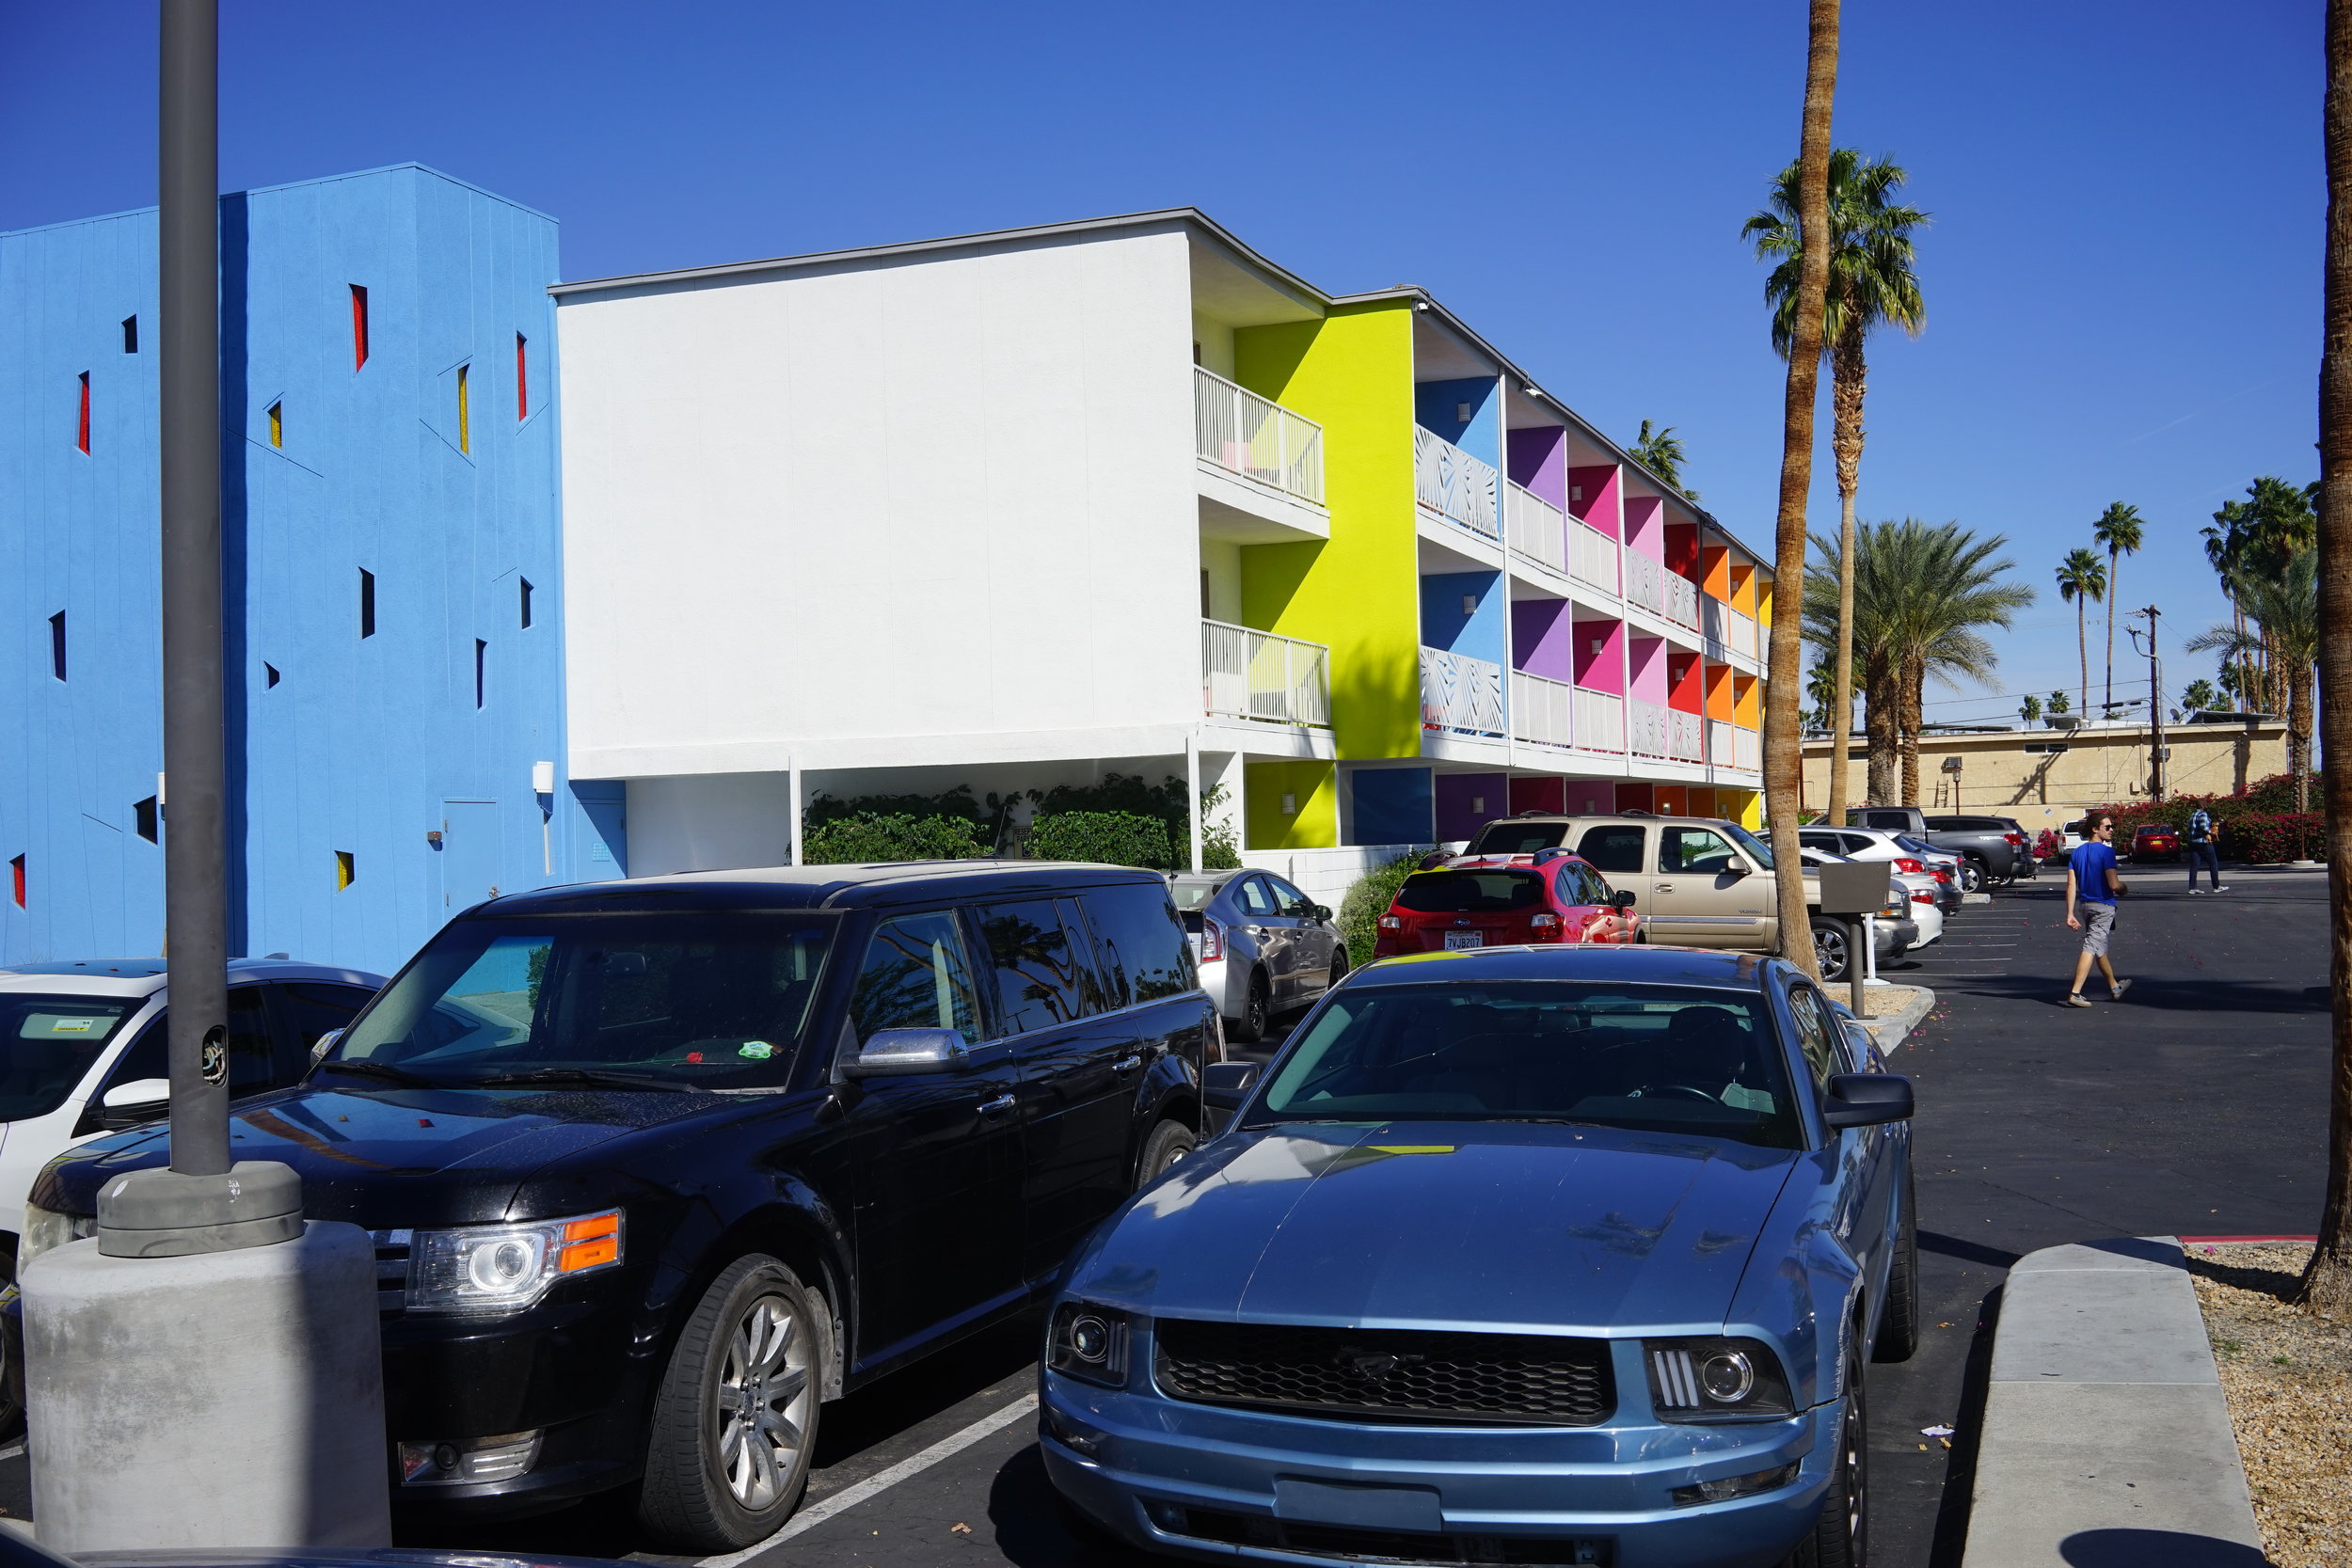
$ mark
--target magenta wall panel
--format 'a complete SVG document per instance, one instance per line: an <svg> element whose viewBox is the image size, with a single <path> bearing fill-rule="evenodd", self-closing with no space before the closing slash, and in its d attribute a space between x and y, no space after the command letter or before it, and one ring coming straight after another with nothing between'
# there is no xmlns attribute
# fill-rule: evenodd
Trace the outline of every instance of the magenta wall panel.
<svg viewBox="0 0 2352 1568"><path fill-rule="evenodd" d="M1623 639L1626 635L1624 623L1612 617L1579 618L1574 623L1572 650L1575 663L1574 683L1593 689L1623 695L1625 685ZM1597 639L1599 644L1597 653L1593 646Z"/></svg>
<svg viewBox="0 0 2352 1568"><path fill-rule="evenodd" d="M1617 811L1617 786L1608 780L1595 781L1570 779L1564 781L1564 801L1561 809L1564 814L1595 815L1611 815Z"/></svg>
<svg viewBox="0 0 2352 1568"><path fill-rule="evenodd" d="M1625 541L1627 546L1661 562L1665 560L1665 543L1662 517L1663 499L1653 498L1628 498L1625 502Z"/></svg>
<svg viewBox="0 0 2352 1568"><path fill-rule="evenodd" d="M1509 802L1512 813L1541 812L1557 814L1565 811L1565 780L1556 776L1515 776L1509 780Z"/></svg>
<svg viewBox="0 0 2352 1568"><path fill-rule="evenodd" d="M1565 461L1565 431L1557 427L1511 430L1507 435L1508 478L1532 493L1565 511L1567 505L1567 483Z"/></svg>
<svg viewBox="0 0 2352 1568"><path fill-rule="evenodd" d="M1668 685L1666 646L1662 639L1629 633L1629 696L1662 705L1668 702Z"/></svg>
<svg viewBox="0 0 2352 1568"><path fill-rule="evenodd" d="M1569 467L1566 474L1569 490L1566 505L1569 512L1611 537L1620 537L1619 471L1614 466Z"/></svg>
<svg viewBox="0 0 2352 1568"><path fill-rule="evenodd" d="M1514 657L1517 669L1564 682L1577 679L1573 621L1569 601L1557 599L1515 600L1511 605Z"/></svg>
<svg viewBox="0 0 2352 1568"><path fill-rule="evenodd" d="M1436 779L1436 823L1438 841L1466 840L1486 822L1508 815L1508 775L1498 773L1439 773Z"/></svg>

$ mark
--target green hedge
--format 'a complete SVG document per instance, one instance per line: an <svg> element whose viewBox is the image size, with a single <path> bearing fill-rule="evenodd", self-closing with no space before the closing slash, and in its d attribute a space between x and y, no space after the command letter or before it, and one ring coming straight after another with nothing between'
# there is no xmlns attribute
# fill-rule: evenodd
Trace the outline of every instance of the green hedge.
<svg viewBox="0 0 2352 1568"><path fill-rule="evenodd" d="M1164 870L1174 865L1171 840L1165 822L1156 817L1123 812L1066 811L1049 815L1041 814L1031 824L1027 847L1029 855L1038 860L1092 862Z"/></svg>
<svg viewBox="0 0 2352 1568"><path fill-rule="evenodd" d="M2220 825L2219 853L2230 861L2251 864L2274 864L2298 860L2323 860L2327 859L2326 816L2321 814L2241 813Z"/></svg>
<svg viewBox="0 0 2352 1568"><path fill-rule="evenodd" d="M2325 822L2321 815L2294 812L2295 779L2283 772L2259 781L2243 795L2176 796L2160 802L2138 800L2101 809L2115 818L2117 850L2127 855L2132 835L2140 827L2153 822L2185 832L2191 813L2202 806L2216 825L2222 857L2247 863L2277 863L2299 858L2325 859L2324 832L2308 825ZM2314 798L2318 790L2318 775L2314 771L2312 787ZM2066 824L2079 832L2080 821Z"/></svg>
<svg viewBox="0 0 2352 1568"><path fill-rule="evenodd" d="M1405 879L1420 865L1421 853L1406 853L1372 869L1351 885L1344 896L1338 916L1338 924L1348 947L1351 967L1360 967L1372 961L1377 917L1387 912Z"/></svg>
<svg viewBox="0 0 2352 1568"><path fill-rule="evenodd" d="M978 823L961 816L918 816L901 814L860 813L812 825L803 831L803 862L810 864L850 863L975 858L987 854L990 848L978 836Z"/></svg>

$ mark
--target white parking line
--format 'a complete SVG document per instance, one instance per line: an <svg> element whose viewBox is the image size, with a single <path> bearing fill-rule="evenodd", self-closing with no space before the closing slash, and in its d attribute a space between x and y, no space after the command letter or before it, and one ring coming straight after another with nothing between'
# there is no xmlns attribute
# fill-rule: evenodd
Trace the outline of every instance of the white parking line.
<svg viewBox="0 0 2352 1568"><path fill-rule="evenodd" d="M698 1568L734 1568L858 1505L883 1491L1035 1412L1039 1401L1034 1391L1008 1406L967 1426L905 1460L801 1512L769 1538L736 1552L699 1560Z"/></svg>

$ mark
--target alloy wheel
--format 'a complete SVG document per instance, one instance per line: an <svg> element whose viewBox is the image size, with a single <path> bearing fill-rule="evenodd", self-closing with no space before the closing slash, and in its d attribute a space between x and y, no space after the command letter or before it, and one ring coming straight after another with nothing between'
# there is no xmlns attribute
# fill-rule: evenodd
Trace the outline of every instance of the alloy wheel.
<svg viewBox="0 0 2352 1568"><path fill-rule="evenodd" d="M1824 981L1834 983L1845 977L1850 959L1849 942L1844 930L1832 927L1820 927L1814 932L1817 954Z"/></svg>
<svg viewBox="0 0 2352 1568"><path fill-rule="evenodd" d="M1983 890L1985 879L1984 869L1975 860L1963 860L1960 869L1960 882L1963 894L1973 894Z"/></svg>
<svg viewBox="0 0 2352 1568"><path fill-rule="evenodd" d="M729 1337L715 1395L720 1463L732 1496L746 1510L758 1511L774 1505L795 1471L814 1397L810 1354L811 1337L793 1306L779 1295L762 1294L750 1304Z"/></svg>

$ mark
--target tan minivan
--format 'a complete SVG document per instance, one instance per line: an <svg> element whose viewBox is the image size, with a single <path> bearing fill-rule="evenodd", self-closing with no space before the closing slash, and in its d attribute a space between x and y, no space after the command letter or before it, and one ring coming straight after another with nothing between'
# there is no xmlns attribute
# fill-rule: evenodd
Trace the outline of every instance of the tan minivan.
<svg viewBox="0 0 2352 1568"><path fill-rule="evenodd" d="M1486 823L1470 841L1466 853L1477 855L1530 854L1544 848L1567 847L1602 873L1613 890L1631 890L1643 920L1643 940L1660 943L1775 953L1781 938L1771 848L1738 824L1724 820L1626 813L1608 816L1524 815ZM1819 879L1809 868L1804 877L1812 928L1825 981L1843 980L1850 941L1845 922L1819 917ZM1900 905L1892 905L1878 926L1878 959L1884 962L1908 947L1918 934Z"/></svg>

